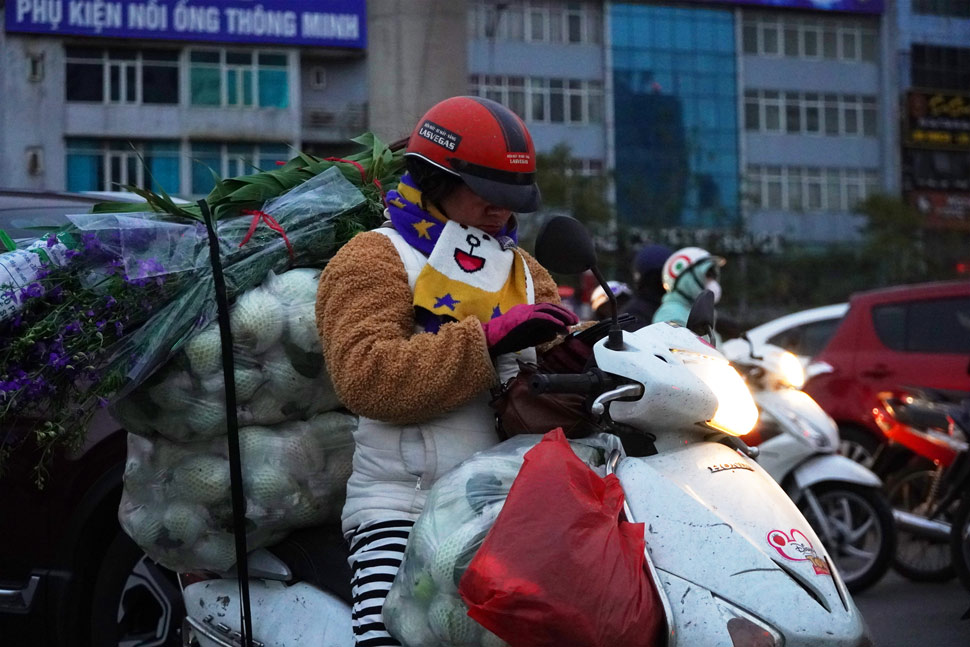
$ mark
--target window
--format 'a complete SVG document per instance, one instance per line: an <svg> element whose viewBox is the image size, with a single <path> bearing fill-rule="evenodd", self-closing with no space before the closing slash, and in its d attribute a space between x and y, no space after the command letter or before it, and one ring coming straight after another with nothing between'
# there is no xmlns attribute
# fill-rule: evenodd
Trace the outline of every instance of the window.
<svg viewBox="0 0 970 647"><path fill-rule="evenodd" d="M745 91L744 109L745 129L748 131L761 131L760 103L758 99L758 94L756 91L749 90Z"/></svg>
<svg viewBox="0 0 970 647"><path fill-rule="evenodd" d="M916 301L909 304L906 319L906 350L913 352L966 354L970 352L970 298L951 298L945 299Z"/></svg>
<svg viewBox="0 0 970 647"><path fill-rule="evenodd" d="M469 9L469 33L472 38L538 42L581 44L599 44L602 40L603 21L601 2L574 2L564 3L546 0L528 0L513 3L494 0L474 0Z"/></svg>
<svg viewBox="0 0 970 647"><path fill-rule="evenodd" d="M842 318L835 318L805 324L783 331L768 339L768 342L798 355L811 357L818 354L828 342L841 322Z"/></svg>
<svg viewBox="0 0 970 647"><path fill-rule="evenodd" d="M269 171L275 169L278 161L287 161L292 155L290 149L284 145L274 145L250 143L233 143L199 142L191 142L191 193L195 195L207 195L215 185L214 173L220 177L232 177L251 174L257 170Z"/></svg>
<svg viewBox="0 0 970 647"><path fill-rule="evenodd" d="M881 342L890 349L908 352L970 354L970 299L964 298L930 299L905 303L874 306L872 313L873 325Z"/></svg>
<svg viewBox="0 0 970 647"><path fill-rule="evenodd" d="M153 49L142 50L118 48L109 49L66 46L66 97L68 101L122 104L177 104L179 100L179 54L176 50Z"/></svg>
<svg viewBox="0 0 970 647"><path fill-rule="evenodd" d="M875 62L878 58L878 33L875 21L800 16L792 14L776 15L753 11L746 11L742 27L742 45L744 54L812 59L821 57L835 60Z"/></svg>
<svg viewBox="0 0 970 647"><path fill-rule="evenodd" d="M890 305L875 306L872 311L872 317L873 325L880 342L888 348L895 350L905 350L905 327L906 309L904 305L894 304Z"/></svg>
<svg viewBox="0 0 970 647"><path fill-rule="evenodd" d="M912 0L912 9L914 14L935 15L953 17L970 17L970 4L964 0Z"/></svg>
<svg viewBox="0 0 970 647"><path fill-rule="evenodd" d="M492 99L507 106L529 123L572 123L576 124L599 123L603 122L603 91L601 81L531 77L496 75L470 75L470 94Z"/></svg>
<svg viewBox="0 0 970 647"><path fill-rule="evenodd" d="M875 96L844 95L791 92L783 93L771 90L746 90L744 104L746 130L755 132L826 135L850 135L872 137L877 136L877 104Z"/></svg>
<svg viewBox="0 0 970 647"><path fill-rule="evenodd" d="M779 92L768 91L764 91L764 112L765 116L764 123L766 132L782 132L782 103Z"/></svg>
<svg viewBox="0 0 970 647"><path fill-rule="evenodd" d="M27 60L28 65L27 70L27 80L30 82L39 82L43 80L44 74L44 64L45 56L43 51L38 53L27 53Z"/></svg>
<svg viewBox="0 0 970 647"><path fill-rule="evenodd" d="M99 140L68 138L67 143L67 190L72 191L117 191L129 185L174 193L180 192L179 173L179 143L174 141L143 141Z"/></svg>
<svg viewBox="0 0 970 647"><path fill-rule="evenodd" d="M804 132L810 134L819 134L821 131L821 101L819 95L815 93L805 93L802 98L802 104L804 111Z"/></svg>
<svg viewBox="0 0 970 647"><path fill-rule="evenodd" d="M789 92L785 92L785 110L786 132L796 134L801 132L801 105L799 93Z"/></svg>
<svg viewBox="0 0 970 647"><path fill-rule="evenodd" d="M190 65L190 100L193 105L208 106L228 106L274 108L287 108L289 103L288 64L286 54L277 52L242 50L191 50L189 55Z"/></svg>
<svg viewBox="0 0 970 647"><path fill-rule="evenodd" d="M970 91L970 48L940 47L935 46L914 44L911 53L911 77L913 86L941 90L949 89Z"/></svg>
<svg viewBox="0 0 970 647"><path fill-rule="evenodd" d="M961 151L928 150L907 148L903 153L903 166L904 182L909 188L951 191L970 191L970 152Z"/></svg>
<svg viewBox="0 0 970 647"><path fill-rule="evenodd" d="M858 201L880 190L879 174L876 170L849 168L785 167L750 165L747 174L747 187L751 201L758 208L763 209L814 212L835 212L851 210Z"/></svg>
<svg viewBox="0 0 970 647"><path fill-rule="evenodd" d="M313 66L310 71L310 88L317 90L322 90L327 88L327 77L326 68L323 66Z"/></svg>

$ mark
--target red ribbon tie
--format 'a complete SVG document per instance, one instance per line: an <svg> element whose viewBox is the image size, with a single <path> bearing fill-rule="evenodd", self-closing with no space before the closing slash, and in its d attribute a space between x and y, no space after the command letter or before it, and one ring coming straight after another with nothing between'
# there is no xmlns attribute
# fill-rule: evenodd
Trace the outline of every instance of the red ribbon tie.
<svg viewBox="0 0 970 647"><path fill-rule="evenodd" d="M294 249L283 228L272 216L265 212L260 210L243 210L242 215L252 215L253 217L247 233L239 245L239 247L243 247L250 239L261 221L265 223L270 229L279 233L282 237L287 247L291 262L295 262L295 254Z"/></svg>

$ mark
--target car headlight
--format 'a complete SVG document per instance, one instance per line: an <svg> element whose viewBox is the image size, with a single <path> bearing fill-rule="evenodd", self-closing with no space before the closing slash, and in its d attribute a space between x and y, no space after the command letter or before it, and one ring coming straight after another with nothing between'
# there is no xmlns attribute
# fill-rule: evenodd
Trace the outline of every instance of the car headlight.
<svg viewBox="0 0 970 647"><path fill-rule="evenodd" d="M683 361L685 367L704 382L717 398L718 405L714 415L707 423L711 426L730 435L743 436L752 430L758 420L758 409L745 382L738 372L724 359L694 352L680 351L679 355Z"/></svg>

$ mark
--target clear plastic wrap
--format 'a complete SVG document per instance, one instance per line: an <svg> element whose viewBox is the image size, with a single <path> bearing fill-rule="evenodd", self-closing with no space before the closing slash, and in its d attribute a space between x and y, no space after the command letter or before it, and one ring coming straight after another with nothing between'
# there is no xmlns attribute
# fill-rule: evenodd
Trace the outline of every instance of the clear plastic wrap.
<svg viewBox="0 0 970 647"><path fill-rule="evenodd" d="M501 510L509 490L523 463L524 455L540 441L543 436L530 434L516 436L470 458L439 479L432 488L425 508L412 529L401 568L396 577L384 605L384 620L389 632L407 647L498 647L507 643L488 631L467 615L468 610L458 593L458 583ZM568 442L575 452L589 467L602 469L613 449L623 452L619 439L609 434L598 434Z"/></svg>
<svg viewBox="0 0 970 647"><path fill-rule="evenodd" d="M232 306L230 315L233 344L238 421L240 425L271 425L290 420L300 420L340 406L324 364L314 313L316 294L320 271L306 268L291 270L278 275L271 272L261 285L242 294ZM158 434L171 441L194 442L226 434L225 389L219 326L214 322L190 339L167 364L142 385L114 405L114 413L130 432L151 438Z"/></svg>
<svg viewBox="0 0 970 647"><path fill-rule="evenodd" d="M162 437L151 439L129 433L127 459L119 519L124 530L153 560L174 571L210 570L221 573L236 563L226 435L196 442L173 442ZM356 418L350 414L333 411L316 415L305 421L292 421L269 426L246 426L238 430L246 505L247 545L251 550L277 542L292 530L338 520L351 467Z"/></svg>

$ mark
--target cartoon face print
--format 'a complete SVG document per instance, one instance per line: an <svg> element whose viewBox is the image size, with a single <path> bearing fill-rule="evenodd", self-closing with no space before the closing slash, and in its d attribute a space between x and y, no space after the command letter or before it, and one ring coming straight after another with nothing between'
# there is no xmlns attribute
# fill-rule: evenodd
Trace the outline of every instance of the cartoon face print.
<svg viewBox="0 0 970 647"><path fill-rule="evenodd" d="M482 245L483 239L487 241L491 238L486 233L480 237L470 232L466 237L466 241L469 248L467 252L457 247L454 251L454 258L460 269L468 273L474 273L483 269L486 262L485 258L474 254L475 249Z"/></svg>
<svg viewBox="0 0 970 647"><path fill-rule="evenodd" d="M830 570L826 561L817 554L808 538L799 529L791 529L789 533L776 529L770 531L766 537L769 544L785 559L793 561L809 561L818 575L829 574Z"/></svg>
<svg viewBox="0 0 970 647"><path fill-rule="evenodd" d="M477 228L450 221L444 227L432 253L429 257L428 263L431 268L448 278L487 292L492 292L504 285L510 275L515 257L515 250L503 248L502 242L492 234Z"/></svg>

